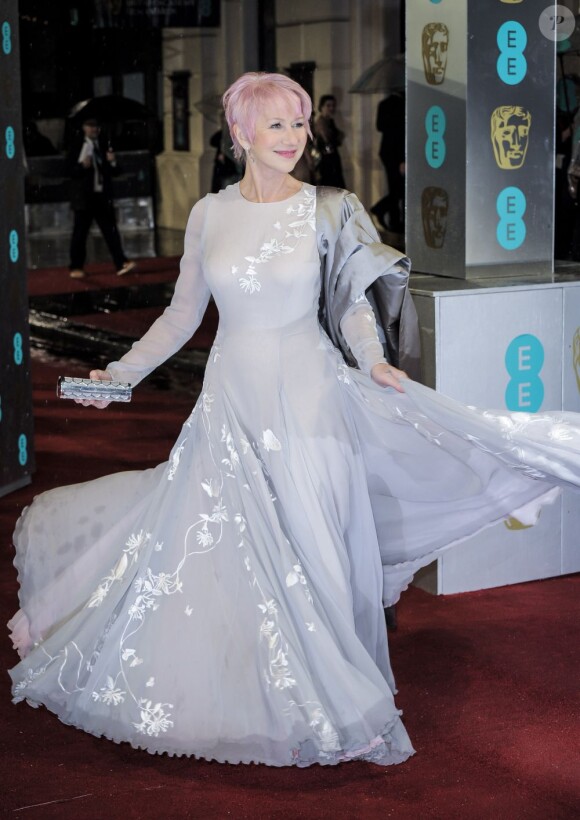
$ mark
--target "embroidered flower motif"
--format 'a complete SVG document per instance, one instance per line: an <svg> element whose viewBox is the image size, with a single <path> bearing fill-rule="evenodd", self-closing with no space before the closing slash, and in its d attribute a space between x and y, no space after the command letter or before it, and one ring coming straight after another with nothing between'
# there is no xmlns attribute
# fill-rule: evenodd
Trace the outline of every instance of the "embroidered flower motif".
<svg viewBox="0 0 580 820"><path fill-rule="evenodd" d="M563 441L572 440L573 436L569 428L564 422L560 424L554 424L549 431L549 436L552 440L559 441Z"/></svg>
<svg viewBox="0 0 580 820"><path fill-rule="evenodd" d="M238 529L240 533L244 532L246 529L246 520L244 516L238 513L239 514L235 514L234 519L235 523L238 525Z"/></svg>
<svg viewBox="0 0 580 820"><path fill-rule="evenodd" d="M293 565L293 569L286 575L286 586L289 588L299 583L304 587L304 592L309 603L313 603L313 599L299 561Z"/></svg>
<svg viewBox="0 0 580 820"><path fill-rule="evenodd" d="M133 667L139 666L143 663L143 659L138 657L134 649L126 648L122 654L122 660L126 661L130 661L130 666Z"/></svg>
<svg viewBox="0 0 580 820"><path fill-rule="evenodd" d="M201 486L206 493L211 497L216 497L220 494L220 489L219 482L214 478L209 478L201 482Z"/></svg>
<svg viewBox="0 0 580 820"><path fill-rule="evenodd" d="M259 256L246 255L245 260L249 264L244 276L238 276L239 286L245 293L252 294L261 290L261 283L257 277L256 266L267 263L277 256L292 253L296 248L300 239L307 234L307 227L315 231L315 214L316 194L305 189L304 195L297 206L290 205L286 210L286 214L296 216L284 232L285 236L283 240L273 237L262 243ZM282 231L282 224L278 221L273 224L273 228L277 231ZM237 274L237 266L232 266L232 275Z"/></svg>
<svg viewBox="0 0 580 820"><path fill-rule="evenodd" d="M151 534L142 530L137 534L131 534L125 545L124 552L133 557L133 563L137 562L138 555L144 543L145 543L151 538Z"/></svg>
<svg viewBox="0 0 580 820"><path fill-rule="evenodd" d="M199 544L204 547L209 547L214 543L214 539L212 534L207 529L198 530L196 534L196 539Z"/></svg>
<svg viewBox="0 0 580 820"><path fill-rule="evenodd" d="M148 687L153 687L155 684L155 678L152 676L146 681L145 686Z"/></svg>
<svg viewBox="0 0 580 820"><path fill-rule="evenodd" d="M257 278L254 271L250 268L247 269L245 277L240 277L239 280L240 286L243 291L250 294L257 292L261 290L261 283Z"/></svg>
<svg viewBox="0 0 580 820"><path fill-rule="evenodd" d="M342 382L346 384L350 384L351 382L349 375L349 371L347 365L343 363L337 365L338 379Z"/></svg>
<svg viewBox="0 0 580 820"><path fill-rule="evenodd" d="M88 608L94 608L99 606L103 602L107 595L108 591L108 586L100 584L97 588L93 593L87 605Z"/></svg>
<svg viewBox="0 0 580 820"><path fill-rule="evenodd" d="M215 395L205 392L202 395L202 406L204 413L211 413L211 405L215 400Z"/></svg>
<svg viewBox="0 0 580 820"><path fill-rule="evenodd" d="M258 604L258 608L264 613L271 615L276 615L278 610L277 611L276 602L272 599L271 599L262 604Z"/></svg>
<svg viewBox="0 0 580 820"><path fill-rule="evenodd" d="M184 611L187 616L191 616L193 612L193 608L191 606L187 605Z"/></svg>
<svg viewBox="0 0 580 820"><path fill-rule="evenodd" d="M273 432L269 429L264 430L262 434L262 443L266 451L280 451L282 447L280 442Z"/></svg>
<svg viewBox="0 0 580 820"><path fill-rule="evenodd" d="M221 521L228 522L229 518L227 509L223 504L221 498L218 503L213 507L212 514L209 520L212 522L219 522Z"/></svg>
<svg viewBox="0 0 580 820"><path fill-rule="evenodd" d="M171 466L169 470L167 478L169 481L173 480L179 465L180 459L185 446L186 438L173 453L171 457Z"/></svg>
<svg viewBox="0 0 580 820"><path fill-rule="evenodd" d="M158 736L160 732L165 732L174 725L173 721L169 719L171 713L166 714L163 708L165 706L173 708L172 704L166 704L158 703L153 705L151 700L141 699L140 704L140 711L141 723L132 723L139 732L152 736Z"/></svg>
<svg viewBox="0 0 580 820"><path fill-rule="evenodd" d="M104 703L108 705L116 706L124 702L126 692L117 687L115 681L111 676L107 676L105 686L100 688L100 692L93 691L92 696L93 700Z"/></svg>

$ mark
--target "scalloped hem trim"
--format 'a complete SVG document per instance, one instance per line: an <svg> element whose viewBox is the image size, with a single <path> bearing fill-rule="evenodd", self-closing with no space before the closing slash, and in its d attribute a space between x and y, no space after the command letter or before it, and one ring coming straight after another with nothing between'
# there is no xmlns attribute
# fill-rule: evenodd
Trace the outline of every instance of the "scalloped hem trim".
<svg viewBox="0 0 580 820"><path fill-rule="evenodd" d="M193 759L232 765L264 765L277 768L292 767L300 768L315 765L327 766L351 762L369 762L381 766L396 765L404 762L416 753L414 749L389 751L389 735L391 729L399 718L398 714L386 725L382 733L364 746L351 750L339 750L328 753L328 757L314 758L300 758L300 749L289 749L289 762L283 762L261 759L251 756L217 756L208 751L187 751L171 747L150 748L131 739L91 729L78 722L64 719L59 713L41 702L32 700L23 695L12 699L14 704L24 701L33 708L43 706L51 712L65 725L70 726L100 739L105 739L120 745L128 743L133 749L155 755L167 755L171 757L188 757Z"/></svg>

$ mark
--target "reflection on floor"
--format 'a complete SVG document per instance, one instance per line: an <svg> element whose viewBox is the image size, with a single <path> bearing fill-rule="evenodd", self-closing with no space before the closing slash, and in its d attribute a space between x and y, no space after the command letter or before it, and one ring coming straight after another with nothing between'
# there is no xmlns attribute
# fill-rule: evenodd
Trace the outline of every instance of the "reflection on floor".
<svg viewBox="0 0 580 820"><path fill-rule="evenodd" d="M66 268L60 266L29 271L29 288L31 344L34 349L58 356L82 360L90 367L104 367L108 361L116 360L127 351L135 340L141 337L170 301L179 268L179 257L174 257L139 259L135 270L120 278L108 262L86 265L87 276L82 280L71 279ZM201 326L184 348L154 373L152 380L160 386L187 384L193 376L202 375L217 326L217 309L211 301Z"/></svg>
<svg viewBox="0 0 580 820"><path fill-rule="evenodd" d="M125 253L129 259L162 256L178 256L182 253L184 231L164 228L159 228L154 231L127 231L123 233L122 240ZM40 234L32 234L27 237L28 266L32 269L38 269L63 266L67 266L69 262L69 254L70 236L64 233L47 231ZM87 263L106 262L112 263L108 250L100 232L96 231L90 233L87 244Z"/></svg>

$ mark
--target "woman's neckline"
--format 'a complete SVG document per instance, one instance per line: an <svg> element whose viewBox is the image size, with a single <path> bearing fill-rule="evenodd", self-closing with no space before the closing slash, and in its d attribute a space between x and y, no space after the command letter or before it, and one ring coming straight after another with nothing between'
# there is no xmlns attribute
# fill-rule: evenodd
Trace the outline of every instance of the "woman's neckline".
<svg viewBox="0 0 580 820"><path fill-rule="evenodd" d="M283 199L266 202L262 202L251 200L246 198L241 191L240 186L240 182L235 183L239 197L245 202L249 204L256 205L271 205L284 203L289 201L298 195L303 193L306 183L302 182L300 188L295 192L289 196Z"/></svg>

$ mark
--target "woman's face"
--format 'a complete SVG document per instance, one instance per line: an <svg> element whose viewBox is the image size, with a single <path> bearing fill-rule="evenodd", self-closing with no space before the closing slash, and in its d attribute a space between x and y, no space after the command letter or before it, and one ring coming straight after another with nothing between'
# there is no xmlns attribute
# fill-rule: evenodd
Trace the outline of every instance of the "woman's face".
<svg viewBox="0 0 580 820"><path fill-rule="evenodd" d="M307 136L304 118L297 98L295 103L282 98L266 104L256 119L254 139L250 146L250 155L253 169L262 172L276 171L283 173L290 173L303 153L306 144ZM241 139L243 147L249 144Z"/></svg>
<svg viewBox="0 0 580 820"><path fill-rule="evenodd" d="M333 117L336 112L336 100L332 99L326 101L321 108L320 112L322 116L329 117Z"/></svg>

